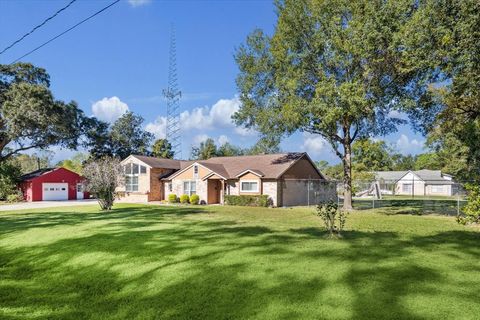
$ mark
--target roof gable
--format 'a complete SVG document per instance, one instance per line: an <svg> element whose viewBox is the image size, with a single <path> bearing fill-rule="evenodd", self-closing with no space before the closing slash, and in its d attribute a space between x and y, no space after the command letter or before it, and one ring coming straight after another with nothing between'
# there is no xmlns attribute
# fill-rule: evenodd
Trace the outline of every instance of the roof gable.
<svg viewBox="0 0 480 320"><path fill-rule="evenodd" d="M121 161L123 162L121 163L125 163L132 158L134 158L143 163L151 168L157 168L174 169L178 170L183 168L182 162L186 161L171 159L154 157L138 155L131 155Z"/></svg>
<svg viewBox="0 0 480 320"><path fill-rule="evenodd" d="M251 172L263 178L277 179L281 177L283 173L287 171L295 162L304 157L310 162L318 173L318 170L306 153L284 153L280 154L255 155L247 156L223 157L216 157L205 160L201 160L193 163L169 176L168 179L172 179L174 178L195 164L200 165L220 176L225 179L236 179L245 172ZM323 178L323 176L319 171L319 175Z"/></svg>

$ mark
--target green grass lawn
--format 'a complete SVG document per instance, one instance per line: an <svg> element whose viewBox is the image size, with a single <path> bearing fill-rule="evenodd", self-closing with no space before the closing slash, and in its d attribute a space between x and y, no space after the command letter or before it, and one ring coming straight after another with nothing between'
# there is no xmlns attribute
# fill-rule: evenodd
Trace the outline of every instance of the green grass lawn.
<svg viewBox="0 0 480 320"><path fill-rule="evenodd" d="M459 226L452 217L393 214L386 207L377 211L362 210L350 214L344 238L340 240L327 240L320 221L308 208L276 209L221 207L171 207L128 205L118 205L112 213L99 213L96 206L45 209L37 211L0 213L0 319L9 319L478 319L480 314L480 233L478 228Z"/></svg>

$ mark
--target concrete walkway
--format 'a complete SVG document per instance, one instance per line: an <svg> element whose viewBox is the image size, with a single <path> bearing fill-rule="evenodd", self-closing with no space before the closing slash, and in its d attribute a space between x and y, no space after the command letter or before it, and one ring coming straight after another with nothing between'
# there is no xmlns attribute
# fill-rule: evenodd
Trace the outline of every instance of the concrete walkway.
<svg viewBox="0 0 480 320"><path fill-rule="evenodd" d="M0 205L0 211L22 210L37 209L55 207L64 207L84 205L90 205L97 204L97 199L86 199L84 200L79 200L57 201L46 201L28 202L16 203L14 204Z"/></svg>

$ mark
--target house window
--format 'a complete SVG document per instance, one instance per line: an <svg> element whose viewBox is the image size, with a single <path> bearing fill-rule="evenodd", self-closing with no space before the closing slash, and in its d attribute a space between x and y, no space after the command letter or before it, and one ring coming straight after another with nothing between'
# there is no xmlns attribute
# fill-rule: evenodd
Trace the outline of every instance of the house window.
<svg viewBox="0 0 480 320"><path fill-rule="evenodd" d="M140 166L140 174L146 174L146 167L144 166Z"/></svg>
<svg viewBox="0 0 480 320"><path fill-rule="evenodd" d="M241 181L241 192L257 192L259 191L258 186L258 181Z"/></svg>
<svg viewBox="0 0 480 320"><path fill-rule="evenodd" d="M434 193L442 193L444 192L444 188L443 185L432 185L431 188L431 192Z"/></svg>
<svg viewBox="0 0 480 320"><path fill-rule="evenodd" d="M173 190L172 182L171 182L169 183L168 184L168 188L169 192L172 192Z"/></svg>
<svg viewBox="0 0 480 320"><path fill-rule="evenodd" d="M127 192L133 192L138 191L138 185L139 165L137 164L128 164L124 166L125 176L125 187Z"/></svg>
<svg viewBox="0 0 480 320"><path fill-rule="evenodd" d="M196 165L194 165L194 174L193 178L196 179L198 179L198 166Z"/></svg>
<svg viewBox="0 0 480 320"><path fill-rule="evenodd" d="M182 193L189 195L196 194L196 182L194 181L184 181L183 185L184 189L184 192Z"/></svg>
<svg viewBox="0 0 480 320"><path fill-rule="evenodd" d="M412 191L412 184L402 184L402 192L407 193L411 193Z"/></svg>

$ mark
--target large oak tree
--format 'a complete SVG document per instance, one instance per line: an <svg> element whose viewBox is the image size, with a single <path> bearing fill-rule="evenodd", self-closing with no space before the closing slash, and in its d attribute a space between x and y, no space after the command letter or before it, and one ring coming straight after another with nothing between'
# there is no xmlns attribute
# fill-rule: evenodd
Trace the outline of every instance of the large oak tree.
<svg viewBox="0 0 480 320"><path fill-rule="evenodd" d="M73 149L77 147L80 137L89 123L83 112L75 102L65 102L55 99L49 88L50 82L49 76L45 70L34 66L28 63L18 63L7 65L0 65L0 161L4 161L17 153L31 149L45 149L54 144Z"/></svg>
<svg viewBox="0 0 480 320"><path fill-rule="evenodd" d="M234 116L236 123L256 130L265 136L278 141L284 136L300 131L321 135L329 143L343 164L344 187L344 209L351 209L352 185L351 165L352 143L357 139L387 134L396 130L396 126L404 121L388 115L392 110L402 109L407 91L408 73L399 73L399 58L401 42L398 38L401 29L408 21L416 8L413 1L401 0L393 1L309 0L287 0L276 2L278 19L273 36L269 36L260 30L255 30L237 50L235 57L240 70L237 80L242 106Z"/></svg>

